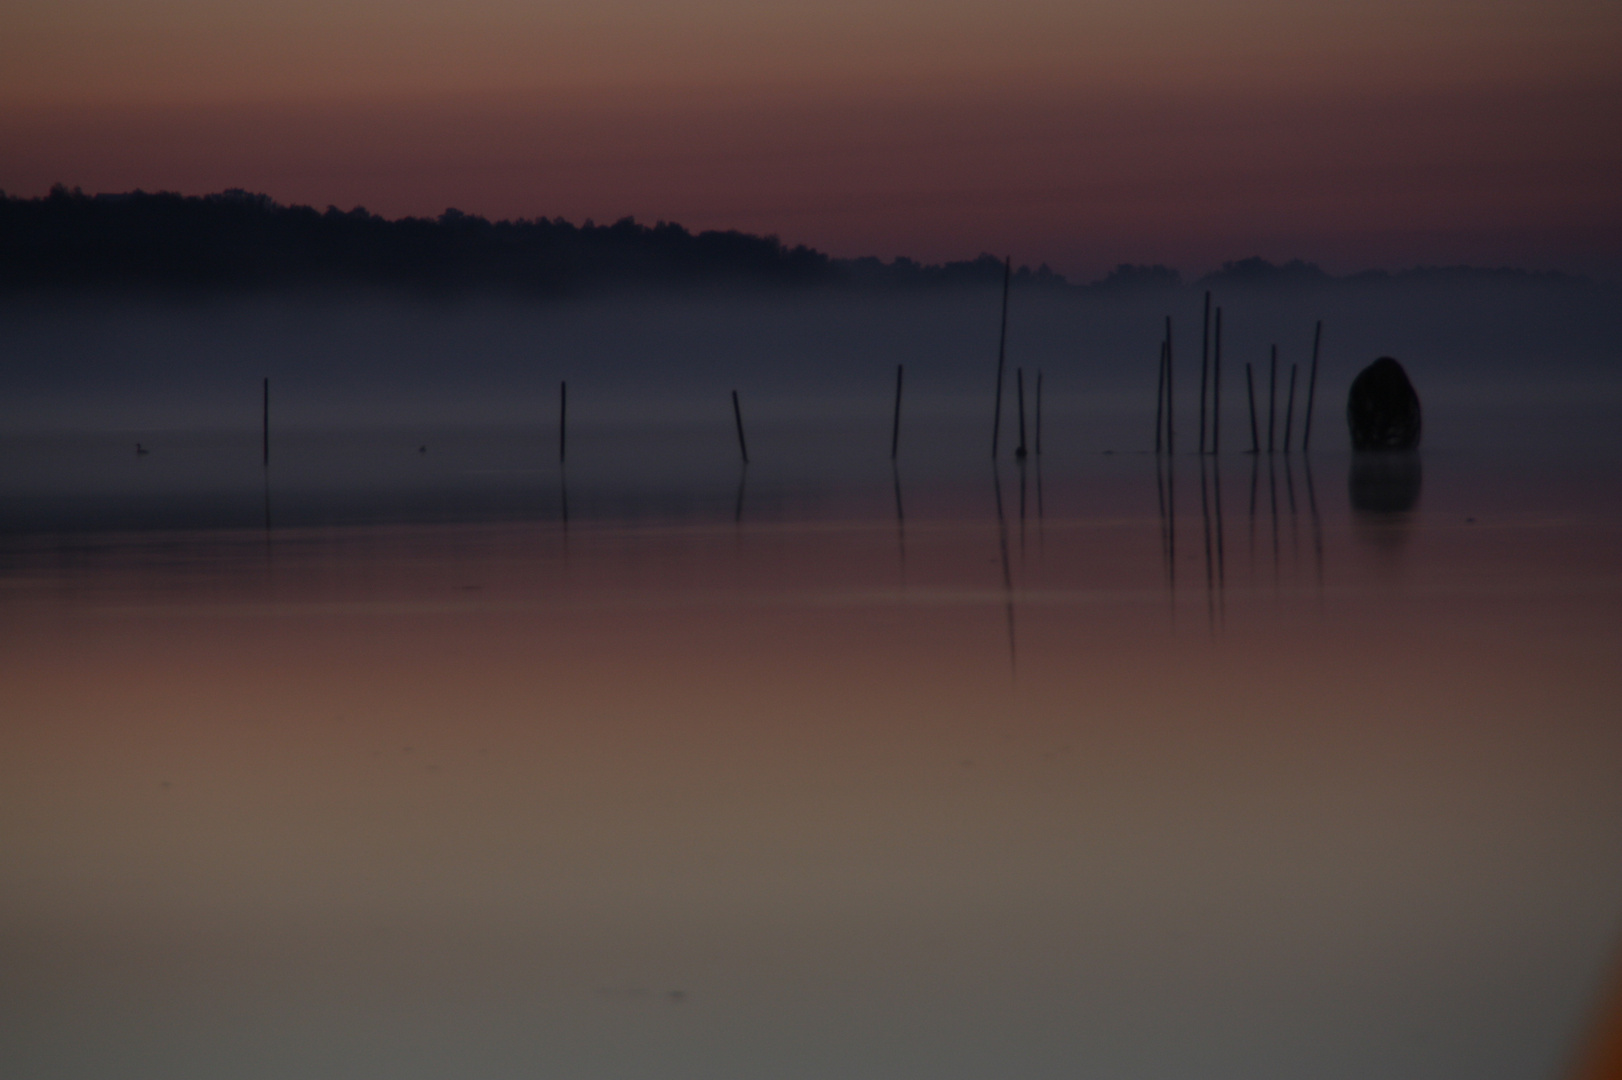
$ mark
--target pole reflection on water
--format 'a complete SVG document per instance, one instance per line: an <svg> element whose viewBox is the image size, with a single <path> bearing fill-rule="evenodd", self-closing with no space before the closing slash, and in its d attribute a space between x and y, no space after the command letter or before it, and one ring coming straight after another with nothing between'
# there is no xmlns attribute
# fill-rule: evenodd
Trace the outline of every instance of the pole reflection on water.
<svg viewBox="0 0 1622 1080"><path fill-rule="evenodd" d="M1278 495L1274 457L1270 452L1267 459L1268 469L1272 559L1274 584L1276 589L1280 580L1280 548Z"/></svg>
<svg viewBox="0 0 1622 1080"><path fill-rule="evenodd" d="M1026 548L1027 488L1027 481L1026 458L1016 458L1016 466L1019 477L1019 534L1021 561L1023 566Z"/></svg>
<svg viewBox="0 0 1622 1080"><path fill-rule="evenodd" d="M1000 480L1000 464L994 460L992 473L994 498L996 511L1004 603L1006 619L1010 675L1017 671L1017 656L1014 599L1010 553L1006 519L1004 514L1002 491Z"/></svg>
<svg viewBox="0 0 1622 1080"><path fill-rule="evenodd" d="M262 480L263 490L263 527L268 536L272 528L271 500L270 489L269 467L267 462L264 468Z"/></svg>
<svg viewBox="0 0 1622 1080"><path fill-rule="evenodd" d="M1155 459L1155 467L1159 514L1159 533L1162 561L1168 581L1172 580L1173 570L1171 558L1171 549L1169 537L1165 477L1162 459L1157 452Z"/></svg>
<svg viewBox="0 0 1622 1080"><path fill-rule="evenodd" d="M1219 593L1219 601L1225 598L1225 561L1224 524L1222 504L1222 474L1220 458L1214 458L1213 463L1214 497L1216 519L1217 569ZM1218 308L1218 326L1220 331L1220 308ZM1217 341L1220 343L1220 332ZM1220 347L1217 354L1220 357Z"/></svg>
<svg viewBox="0 0 1622 1080"><path fill-rule="evenodd" d="M1168 582L1175 612L1176 574L1176 502L1175 479L1175 457L1168 453L1166 460L1167 515L1166 521Z"/></svg>
<svg viewBox="0 0 1622 1080"><path fill-rule="evenodd" d="M1311 463L1310 457L1304 452L1302 458L1304 476L1312 525L1312 529L1317 586L1321 595L1324 583L1324 562L1323 531L1315 496Z"/></svg>
<svg viewBox="0 0 1622 1080"><path fill-rule="evenodd" d="M1366 551L1376 556L1375 565L1385 574L1400 566L1402 552L1414 536L1422 466L1418 454L1382 455L1355 455L1349 462L1349 535ZM1317 597L1324 598L1326 585L1326 527L1316 497L1311 457L1282 456L1284 498L1281 505L1277 470L1268 458L1268 529L1271 540L1271 582L1274 595L1309 571ZM1221 459L1200 463L1200 504L1208 620L1219 626L1225 613L1227 597ZM1155 474L1163 578L1176 606L1175 511L1171 460L1156 459ZM1250 458L1249 540L1251 584L1258 581L1255 551L1261 454ZM1296 463L1300 466L1311 555L1310 572L1302 560L1302 506L1295 482ZM1287 526L1291 559L1285 565L1283 535Z"/></svg>
<svg viewBox="0 0 1622 1080"><path fill-rule="evenodd" d="M1041 521L1043 521L1043 504L1041 504L1041 454L1036 454L1036 537L1041 538Z"/></svg>
<svg viewBox="0 0 1622 1080"><path fill-rule="evenodd" d="M1205 457L1202 453L1200 457L1200 475L1202 522L1204 538L1204 549L1207 609L1208 621L1214 633L1216 625L1216 609L1217 605L1215 560L1214 555L1211 512L1208 494L1207 474Z"/></svg>
<svg viewBox="0 0 1622 1080"><path fill-rule="evenodd" d="M1251 473L1249 493L1248 534L1249 561L1251 575L1254 576L1256 563L1256 529L1259 462L1259 454L1252 453L1250 458L1251 462Z"/></svg>
<svg viewBox="0 0 1622 1080"><path fill-rule="evenodd" d="M1300 561L1298 516L1293 478L1293 472L1290 455L1286 454L1283 458L1286 483L1287 503L1289 507L1292 563L1298 568Z"/></svg>
<svg viewBox="0 0 1622 1080"><path fill-rule="evenodd" d="M898 551L902 575L902 581L905 585L906 545L905 526L905 516L903 504L902 487L898 464L892 459L892 474L895 508Z"/></svg>
<svg viewBox="0 0 1622 1080"><path fill-rule="evenodd" d="M1207 486L1206 462L1201 460L1201 497L1203 525L1205 537L1208 613L1213 629L1224 623L1226 611L1225 543L1222 504L1221 459L1213 454L1211 458L1209 496Z"/></svg>

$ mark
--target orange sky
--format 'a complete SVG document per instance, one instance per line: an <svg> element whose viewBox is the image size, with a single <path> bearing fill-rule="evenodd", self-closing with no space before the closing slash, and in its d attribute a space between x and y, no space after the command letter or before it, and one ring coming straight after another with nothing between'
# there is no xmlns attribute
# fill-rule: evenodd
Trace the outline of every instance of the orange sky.
<svg viewBox="0 0 1622 1080"><path fill-rule="evenodd" d="M847 254L970 257L988 248L1087 277L1118 261L1169 261L1192 271L1247 254L1314 258L1336 268L1452 261L1582 267L1615 264L1622 241L1622 13L1600 0L1213 4L1190 0L835 3L639 0L544 6L503 0L222 4L190 0L22 0L8 5L0 41L0 188L30 196L58 181L88 189L264 190L281 201L364 206L382 214L433 214L450 205L486 215L674 219L693 227L744 227Z"/></svg>

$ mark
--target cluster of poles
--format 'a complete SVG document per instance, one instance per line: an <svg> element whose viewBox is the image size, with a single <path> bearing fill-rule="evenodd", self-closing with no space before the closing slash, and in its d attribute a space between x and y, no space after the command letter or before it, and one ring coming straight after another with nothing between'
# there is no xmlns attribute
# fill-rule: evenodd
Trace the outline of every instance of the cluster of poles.
<svg viewBox="0 0 1622 1080"><path fill-rule="evenodd" d="M995 415L992 452L996 457L999 441L1006 352L1006 340L1011 259L1006 259L1002 296L1001 331L999 341ZM904 371L904 365L897 364L890 451L892 462L898 458ZM1015 451L1015 457L1022 460L1027 456L1026 417L1023 369L1017 369L1016 376L1019 412L1019 443ZM559 462L564 463L567 457L567 380L560 382L559 407ZM732 389L731 400L741 460L744 465L750 464L738 390ZM1034 451L1039 457L1042 451L1042 373L1038 370L1035 385ZM270 452L270 408L269 379L263 379L263 461L268 467Z"/></svg>
<svg viewBox="0 0 1622 1080"><path fill-rule="evenodd" d="M1212 306L1211 292L1204 293L1199 402L1199 455L1216 455L1220 448L1223 310ZM1159 353L1154 445L1155 454L1175 454L1173 320L1168 314ZM991 448L993 460L999 455L1003 407L1011 259L1005 258ZM1015 369L1019 437L1013 456L1022 462L1032 450L1039 458L1042 453L1042 372L1037 370L1034 389L1034 443L1027 443L1026 407L1023 368ZM1310 445L1322 331L1321 319L1314 330L1301 449L1305 453ZM1265 453L1275 453L1277 429L1278 346L1270 349ZM1291 362L1281 451L1288 455L1292 450L1298 364ZM893 462L898 456L905 365L897 364L896 372L890 453ZM1262 453L1252 364L1245 363L1252 454ZM559 462L567 459L567 380L559 383ZM741 461L748 466L749 458L738 390L731 390L731 400ZM264 463L268 466L270 455L270 390L268 377L263 380L262 449Z"/></svg>
<svg viewBox="0 0 1622 1080"><path fill-rule="evenodd" d="M269 378L262 379L262 460L267 467L270 459L270 397ZM559 409L559 463L565 463L567 456L567 416L568 404L567 381L560 381ZM749 460L738 392L734 389L731 396L741 457L744 464L748 464ZM899 431L901 378L901 369L898 365L895 416L895 428L892 434L892 458L896 456Z"/></svg>
<svg viewBox="0 0 1622 1080"><path fill-rule="evenodd" d="M1204 295L1199 408L1199 455L1218 454L1220 447L1220 404L1222 361L1222 307L1213 309L1209 290ZM1292 451L1294 413L1299 365L1291 362L1282 443L1277 442L1278 347L1275 343L1270 350L1265 452L1260 438L1253 369L1248 361L1245 368L1252 454ZM1173 334L1171 317L1167 315L1159 355L1155 437L1155 454L1175 454ZM1308 380L1305 418L1301 442L1302 453L1309 449L1323 324L1320 319L1315 326Z"/></svg>
<svg viewBox="0 0 1622 1080"><path fill-rule="evenodd" d="M1005 271L1003 285L991 452L993 459L998 458L1002 412L1002 398L1005 379L1009 291L1011 280L1011 257L1005 257ZM1026 413L1023 368L1016 368L1016 376L1019 441L1014 452L1015 460L1025 460L1029 452L1026 435ZM1035 384L1035 454L1040 457L1042 450L1042 372L1037 370ZM898 383L897 413L899 417L899 387Z"/></svg>

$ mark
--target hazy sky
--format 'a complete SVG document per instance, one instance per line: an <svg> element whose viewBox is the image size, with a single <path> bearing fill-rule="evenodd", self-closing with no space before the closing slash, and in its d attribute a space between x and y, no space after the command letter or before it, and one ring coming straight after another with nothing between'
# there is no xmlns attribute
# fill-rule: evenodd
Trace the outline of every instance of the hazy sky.
<svg viewBox="0 0 1622 1080"><path fill-rule="evenodd" d="M198 0L9 0L0 26L0 188L30 196L58 181L88 189L262 190L283 201L432 215L451 205L485 215L660 219L778 234L843 254L956 258L993 250L1086 276L1119 261L1168 261L1191 271L1246 254L1317 259L1335 268L1460 261L1588 268L1622 262L1622 10L1613 0L1367 0L1363 2L1001 1L603 0L546 4L493 0L333 0L252 4Z"/></svg>

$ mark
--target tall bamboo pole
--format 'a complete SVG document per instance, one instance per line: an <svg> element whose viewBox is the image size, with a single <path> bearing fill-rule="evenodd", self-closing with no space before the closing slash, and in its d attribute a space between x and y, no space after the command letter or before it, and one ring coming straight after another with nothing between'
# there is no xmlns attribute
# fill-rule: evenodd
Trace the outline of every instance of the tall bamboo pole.
<svg viewBox="0 0 1622 1080"><path fill-rule="evenodd" d="M996 386L995 393L993 434L991 451L993 459L997 457L999 444L1001 409L1006 352L1006 335L1011 274L1011 255L1005 258L1005 270L1003 286Z"/></svg>

